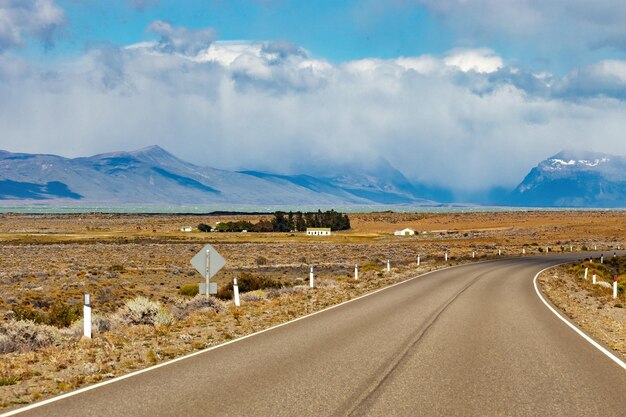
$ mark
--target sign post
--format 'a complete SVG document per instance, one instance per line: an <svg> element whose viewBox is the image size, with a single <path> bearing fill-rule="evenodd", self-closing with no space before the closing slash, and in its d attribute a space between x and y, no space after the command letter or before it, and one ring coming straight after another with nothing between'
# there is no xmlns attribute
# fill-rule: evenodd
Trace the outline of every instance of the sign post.
<svg viewBox="0 0 626 417"><path fill-rule="evenodd" d="M205 288L207 289L206 294L207 299L209 298L210 292L208 289L210 288L210 258L210 249L206 249L205 264Z"/></svg>
<svg viewBox="0 0 626 417"><path fill-rule="evenodd" d="M190 261L191 265L205 278L205 283L199 285L200 294L206 294L207 298L208 298L210 294L217 294L217 286L210 283L210 278L214 276L224 266L226 262L224 259L211 245L207 244L204 248L197 253Z"/></svg>

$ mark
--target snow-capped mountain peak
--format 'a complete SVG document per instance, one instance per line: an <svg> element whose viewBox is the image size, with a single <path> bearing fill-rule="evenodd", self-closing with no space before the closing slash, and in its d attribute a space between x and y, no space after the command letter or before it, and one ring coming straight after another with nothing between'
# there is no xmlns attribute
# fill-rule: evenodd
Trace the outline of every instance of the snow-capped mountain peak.
<svg viewBox="0 0 626 417"><path fill-rule="evenodd" d="M558 170L563 169L567 167L595 167L601 164L607 163L611 161L611 159L607 157L602 158L588 159L571 159L565 160L557 158L552 158L547 160L548 165L554 169Z"/></svg>
<svg viewBox="0 0 626 417"><path fill-rule="evenodd" d="M600 153L577 151L563 151L537 164L517 187L510 196L509 202L516 205L533 206L591 207L623 207L626 203L626 156L611 155Z"/></svg>

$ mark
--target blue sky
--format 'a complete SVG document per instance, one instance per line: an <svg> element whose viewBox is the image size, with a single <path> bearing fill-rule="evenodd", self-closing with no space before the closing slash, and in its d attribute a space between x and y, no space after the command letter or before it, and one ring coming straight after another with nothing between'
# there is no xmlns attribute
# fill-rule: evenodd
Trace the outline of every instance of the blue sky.
<svg viewBox="0 0 626 417"><path fill-rule="evenodd" d="M352 0L341 1L239 0L176 1L156 0L0 0L0 147L11 151L55 153L71 157L157 144L194 163L228 169L255 169L289 173L324 173L336 165L365 164L384 158L413 180L464 190L516 185L533 165L562 149L584 149L626 154L626 24L626 3L613 0Z"/></svg>
<svg viewBox="0 0 626 417"><path fill-rule="evenodd" d="M220 40L288 40L305 48L315 55L335 61L369 57L387 58L404 55L414 55L444 51L455 46L454 39L423 6L416 4L409 5L405 2L317 0L313 2L303 1L260 1L240 0L218 1L139 1L113 0L109 2L65 0L56 3L64 9L68 24L59 35L54 49L48 50L48 54L59 55L77 53L95 43L110 42L121 45L131 44L151 37L145 30L154 20L167 20L179 26L194 28L212 27L218 31ZM35 51L27 51L34 56L41 52L41 47L34 45Z"/></svg>

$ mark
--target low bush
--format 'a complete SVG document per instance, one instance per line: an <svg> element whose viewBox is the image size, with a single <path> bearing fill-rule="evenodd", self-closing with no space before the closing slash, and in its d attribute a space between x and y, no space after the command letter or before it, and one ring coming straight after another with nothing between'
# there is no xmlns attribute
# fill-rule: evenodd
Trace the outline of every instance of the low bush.
<svg viewBox="0 0 626 417"><path fill-rule="evenodd" d="M256 291L246 292L241 294L241 300L247 302L253 302L262 301L266 299L267 295L265 291L263 290L254 290Z"/></svg>
<svg viewBox="0 0 626 417"><path fill-rule="evenodd" d="M185 319L191 312L199 310L210 310L219 313L225 309L225 303L216 297L211 296L207 298L206 295L198 295L190 300L181 299L176 302L172 309L173 316L180 320Z"/></svg>
<svg viewBox="0 0 626 417"><path fill-rule="evenodd" d="M283 287L283 283L280 281L258 275L245 272L238 277L238 283L239 291L243 293L257 290L261 290L274 288L275 289ZM231 299L233 296L233 283L230 282L218 290L217 297L221 299Z"/></svg>
<svg viewBox="0 0 626 417"><path fill-rule="evenodd" d="M71 305L58 301L49 307L47 311L20 307L16 306L13 310L14 311L16 320L29 320L35 323L55 326L61 328L70 326L74 322L78 320L82 317L82 306L78 304Z"/></svg>
<svg viewBox="0 0 626 417"><path fill-rule="evenodd" d="M298 285L291 287L284 287L276 289L274 288L266 291L266 298L271 299L285 295L292 295L300 293L305 291L310 287L303 285Z"/></svg>
<svg viewBox="0 0 626 417"><path fill-rule="evenodd" d="M61 339L61 335L56 327L43 324L38 324L30 320L19 320L15 321L11 320L0 324L0 353L8 353L18 351L25 351L34 350L54 344L59 343Z"/></svg>
<svg viewBox="0 0 626 417"><path fill-rule="evenodd" d="M378 272L382 272L383 269L381 265L380 266L380 261L370 261L372 262L368 262L363 265L359 267L360 272L364 273L370 271Z"/></svg>
<svg viewBox="0 0 626 417"><path fill-rule="evenodd" d="M199 288L198 284L187 284L189 285L185 285L181 286L178 292L179 295L194 297L195 296L199 293Z"/></svg>
<svg viewBox="0 0 626 417"><path fill-rule="evenodd" d="M125 305L118 313L118 317L123 323L131 325L170 325L173 321L173 316L167 309L158 302L151 301L145 297L138 297L134 299L127 301Z"/></svg>

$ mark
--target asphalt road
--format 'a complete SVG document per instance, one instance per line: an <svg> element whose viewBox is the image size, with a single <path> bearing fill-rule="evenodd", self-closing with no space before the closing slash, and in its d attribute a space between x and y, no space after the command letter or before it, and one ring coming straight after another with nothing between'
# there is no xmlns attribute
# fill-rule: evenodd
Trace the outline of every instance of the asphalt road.
<svg viewBox="0 0 626 417"><path fill-rule="evenodd" d="M557 318L541 301L534 290L533 277L543 268L564 261L570 255L508 259L453 268L429 274L344 305L166 366L29 410L23 416L211 416L215 415L314 416L337 415L407 416L626 416L626 372Z"/></svg>

